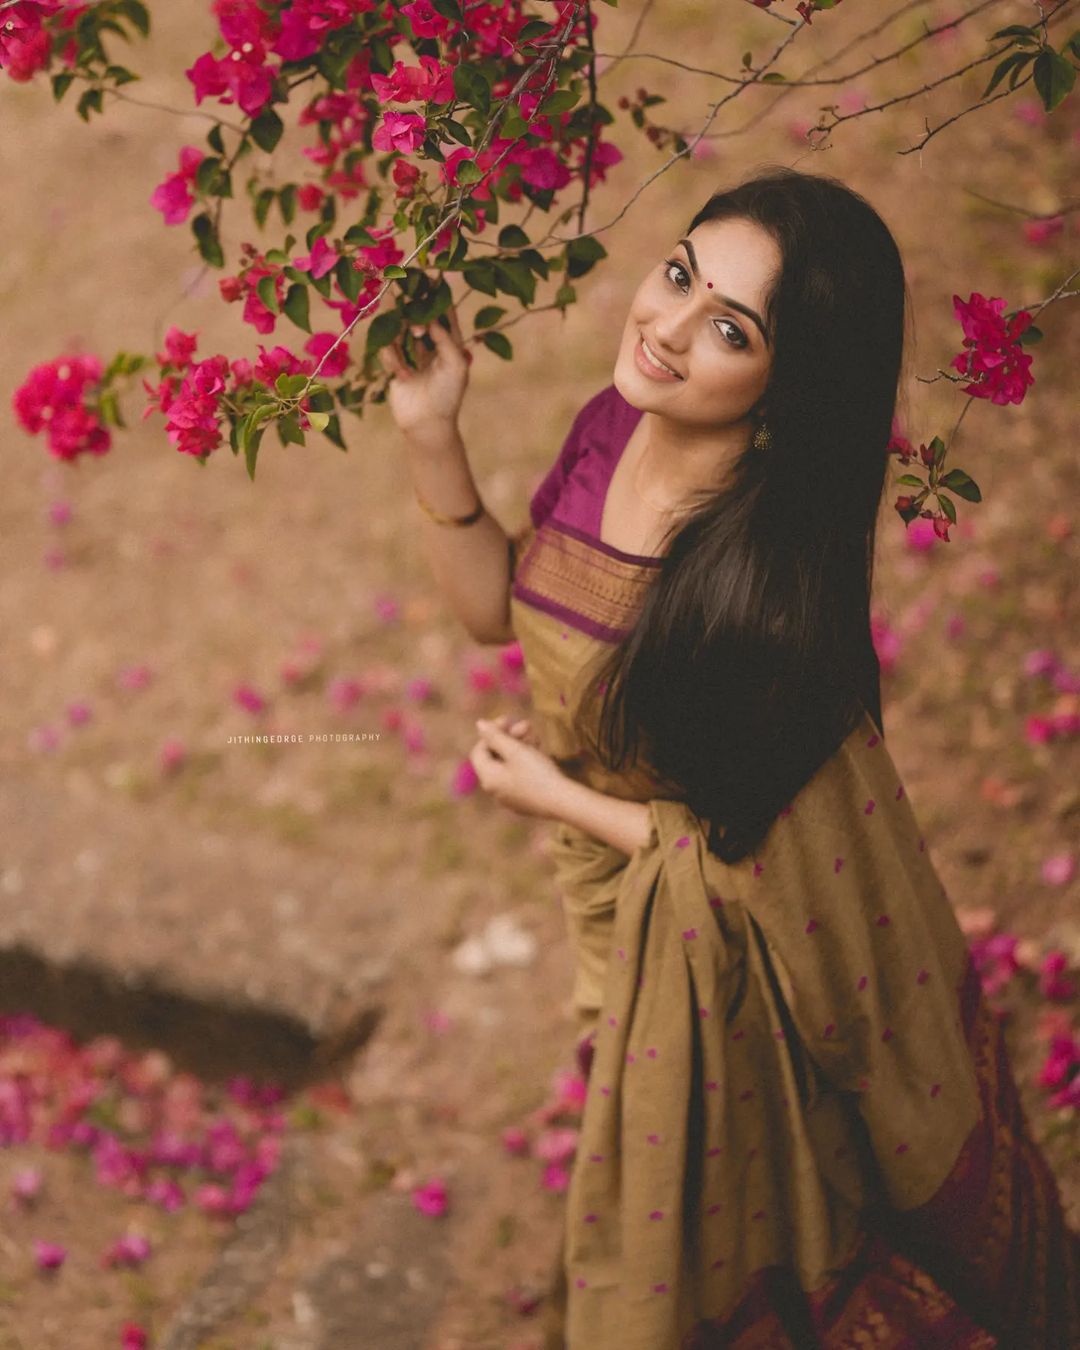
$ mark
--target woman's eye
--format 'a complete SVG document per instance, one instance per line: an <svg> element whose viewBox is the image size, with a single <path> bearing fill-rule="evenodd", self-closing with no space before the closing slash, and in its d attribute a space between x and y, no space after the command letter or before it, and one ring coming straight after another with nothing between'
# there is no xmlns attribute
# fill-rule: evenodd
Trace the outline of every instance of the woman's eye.
<svg viewBox="0 0 1080 1350"><path fill-rule="evenodd" d="M740 349L747 347L748 343L746 336L736 323L728 319L719 319L714 321L718 330L730 344ZM674 260L667 260L664 265L666 276L670 282L673 270L679 274L677 279L672 282L679 290L683 290L683 281L689 282L689 275L687 271L681 264Z"/></svg>
<svg viewBox="0 0 1080 1350"><path fill-rule="evenodd" d="M748 345L746 336L742 331L733 321L726 319L720 319L715 321L717 327L728 342L739 348L744 348Z"/></svg>

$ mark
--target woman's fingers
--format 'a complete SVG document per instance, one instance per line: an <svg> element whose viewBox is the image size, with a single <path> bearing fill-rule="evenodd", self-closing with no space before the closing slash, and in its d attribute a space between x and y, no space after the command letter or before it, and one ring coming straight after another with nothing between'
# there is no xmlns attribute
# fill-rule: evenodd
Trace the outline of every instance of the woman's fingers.
<svg viewBox="0 0 1080 1350"><path fill-rule="evenodd" d="M464 339L455 307L451 304L447 312L450 324L450 333L459 345L464 346Z"/></svg>

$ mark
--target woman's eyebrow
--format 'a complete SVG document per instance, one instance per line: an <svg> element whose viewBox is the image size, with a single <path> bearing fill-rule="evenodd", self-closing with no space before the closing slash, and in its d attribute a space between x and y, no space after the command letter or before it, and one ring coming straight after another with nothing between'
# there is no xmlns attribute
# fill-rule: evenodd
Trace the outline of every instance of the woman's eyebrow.
<svg viewBox="0 0 1080 1350"><path fill-rule="evenodd" d="M751 308L729 297L718 294L714 297L731 308L745 315L755 323L761 333L764 342L768 347L768 336L764 325L759 315ZM697 262L694 248L690 240L684 238L676 241L685 247L694 276L700 281L701 277Z"/></svg>

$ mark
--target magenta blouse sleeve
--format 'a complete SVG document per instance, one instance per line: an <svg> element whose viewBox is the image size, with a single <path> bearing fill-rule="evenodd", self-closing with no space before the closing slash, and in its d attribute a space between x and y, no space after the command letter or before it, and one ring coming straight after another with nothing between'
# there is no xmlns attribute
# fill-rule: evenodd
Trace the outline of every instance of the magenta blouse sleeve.
<svg viewBox="0 0 1080 1350"><path fill-rule="evenodd" d="M530 514L533 525L538 528L553 510L574 466L587 448L587 431L608 391L606 389L591 398L578 412L556 460L532 496L530 503Z"/></svg>

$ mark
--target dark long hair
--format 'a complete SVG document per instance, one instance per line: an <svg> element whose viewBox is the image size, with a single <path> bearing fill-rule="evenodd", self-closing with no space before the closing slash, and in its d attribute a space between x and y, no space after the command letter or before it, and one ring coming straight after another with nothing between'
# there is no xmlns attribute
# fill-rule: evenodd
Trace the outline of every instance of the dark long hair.
<svg viewBox="0 0 1080 1350"><path fill-rule="evenodd" d="M728 484L668 530L670 543L632 631L593 670L578 716L578 734L608 768L619 769L642 756L708 826L708 846L722 860L734 863L758 847L777 816L868 711L881 729L880 672L871 637L870 606L876 532L903 349L906 289L900 253L886 225L864 199L833 178L771 168L732 189L714 194L695 215L685 233L708 221L741 217L758 223L777 241L782 259L766 308L774 358L763 401L771 445L762 450L751 444L733 467ZM586 709L597 706L594 737Z"/></svg>

